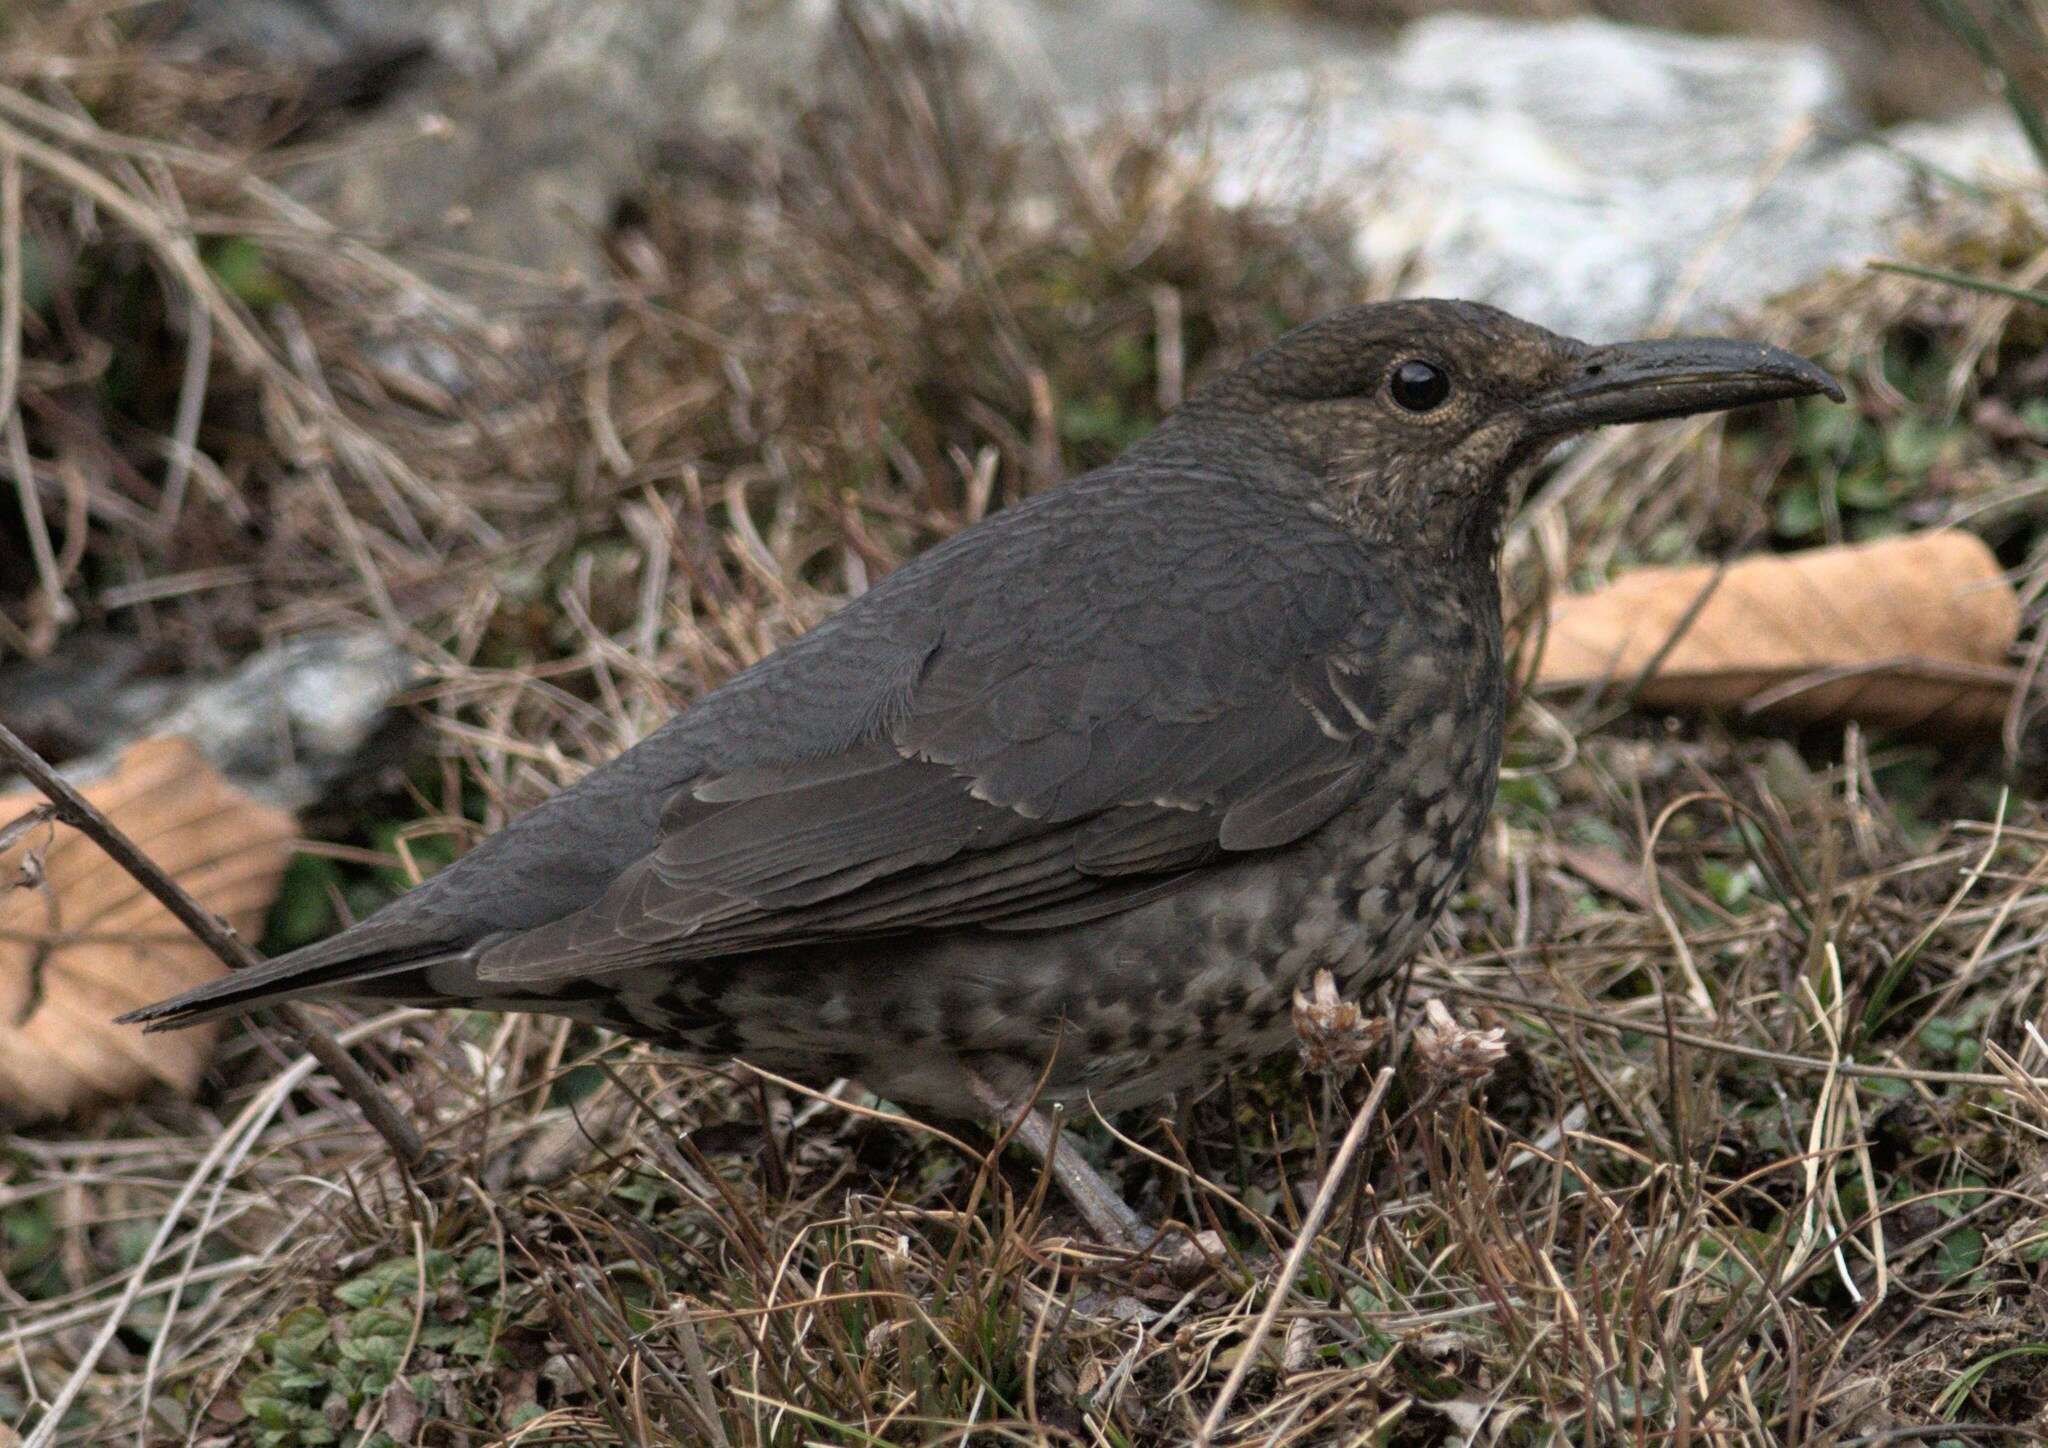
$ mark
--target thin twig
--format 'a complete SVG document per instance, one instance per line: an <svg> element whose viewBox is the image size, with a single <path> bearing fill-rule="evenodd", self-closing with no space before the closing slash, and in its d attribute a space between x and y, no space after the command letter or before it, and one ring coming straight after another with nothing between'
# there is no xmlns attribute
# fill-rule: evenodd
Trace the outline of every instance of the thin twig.
<svg viewBox="0 0 2048 1448"><path fill-rule="evenodd" d="M35 653L45 652L54 642L58 628L73 616L63 588L63 576L51 540L18 407L23 323L23 177L20 159L12 153L0 154L0 428L4 428L9 472L13 474L43 601L41 615L32 619L28 631Z"/></svg>
<svg viewBox="0 0 2048 1448"><path fill-rule="evenodd" d="M2041 306L2048 306L2048 292L2017 286L1994 279L1979 277L1946 269L1892 261L1874 261L1867 264L1871 270L1892 273L1995 295Z"/></svg>
<svg viewBox="0 0 2048 1448"><path fill-rule="evenodd" d="M1643 1034L1692 1048L1763 1062L1785 1069L1810 1074L1833 1073L1848 1077L1970 1087L2012 1087L2014 1079L2002 1074L1943 1071L1877 1065L1805 1056L1740 1044L1693 1032L1666 1028L1660 1023L1642 1021L1522 995L1499 992L1446 979L1431 981L1434 989L1507 1008L1528 1010L1540 1016L1557 1016L1590 1025ZM2048 1086L2048 1077L2021 1078L2033 1086Z"/></svg>
<svg viewBox="0 0 2048 1448"><path fill-rule="evenodd" d="M51 802L53 817L84 834L179 920L231 970L258 965L260 959L224 922L197 902L10 729L0 723L0 754ZM333 1036L313 1023L296 1007L288 1004L271 1007L286 1032L321 1064L384 1140L403 1167L417 1179L431 1167L430 1156L418 1132Z"/></svg>
<svg viewBox="0 0 2048 1448"><path fill-rule="evenodd" d="M158 523L162 536L169 540L176 532L195 459L208 389L213 334L212 315L203 298L191 294L188 299L187 344L184 370L169 448L166 477L158 511Z"/></svg>
<svg viewBox="0 0 2048 1448"><path fill-rule="evenodd" d="M1242 1347L1237 1360L1195 1438L1196 1448L1208 1448L1228 1412L1229 1406L1258 1357L1259 1350L1272 1327L1328 1213L1368 1126L1372 1123L1393 1076L1393 1067L1382 1067L1330 1164L1265 1305Z"/></svg>

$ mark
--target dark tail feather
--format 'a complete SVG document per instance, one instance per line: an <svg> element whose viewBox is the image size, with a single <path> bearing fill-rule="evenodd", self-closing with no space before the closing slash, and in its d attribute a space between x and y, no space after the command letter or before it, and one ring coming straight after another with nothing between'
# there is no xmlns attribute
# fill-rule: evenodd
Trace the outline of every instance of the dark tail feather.
<svg viewBox="0 0 2048 1448"><path fill-rule="evenodd" d="M462 947L416 939L384 943L356 939L357 931L350 932L225 976L181 994L120 1016L119 1024L140 1024L151 1031L188 1027L271 1004L303 998L368 995L382 999L386 993L361 988L406 972L421 972L411 988L389 991L391 999L412 999L425 979L424 968L463 953Z"/></svg>

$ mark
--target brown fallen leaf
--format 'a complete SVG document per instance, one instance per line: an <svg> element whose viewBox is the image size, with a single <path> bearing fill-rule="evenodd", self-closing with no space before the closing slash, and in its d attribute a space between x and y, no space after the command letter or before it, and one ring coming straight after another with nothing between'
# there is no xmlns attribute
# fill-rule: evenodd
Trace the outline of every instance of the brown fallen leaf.
<svg viewBox="0 0 2048 1448"><path fill-rule="evenodd" d="M1550 611L1535 687L1546 693L1572 693L1606 685L1626 691L1655 666L1636 694L1638 703L1656 709L1723 708L1810 723L1850 717L1885 726L1977 734L2000 729L2021 675L2009 662L2021 619L2018 599L1987 544L1965 531L1940 531L1864 544L1744 560L1730 565L1639 569L1592 593L1555 599Z"/></svg>
<svg viewBox="0 0 2048 1448"><path fill-rule="evenodd" d="M63 825L39 824L0 843L0 888L0 924L0 1114L20 1119L64 1115L95 1102L127 1099L159 1081L187 1094L196 1087L218 1032L212 1027L149 1036L110 1020L119 1013L221 975L224 968L166 910L83 836ZM185 740L157 739L134 745L109 777L82 791L182 886L246 937L258 931L280 885L295 829L290 815L250 799L225 781ZM43 802L31 792L0 796L0 829Z"/></svg>

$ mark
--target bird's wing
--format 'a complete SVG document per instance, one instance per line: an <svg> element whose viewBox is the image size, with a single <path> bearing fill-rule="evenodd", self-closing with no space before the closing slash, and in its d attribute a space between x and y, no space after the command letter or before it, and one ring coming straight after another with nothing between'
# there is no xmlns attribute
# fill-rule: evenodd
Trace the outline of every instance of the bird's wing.
<svg viewBox="0 0 2048 1448"><path fill-rule="evenodd" d="M1363 791L1403 645L1403 577L1387 558L1291 502L1215 492L1214 479L1106 478L1048 495L993 538L1005 556L938 556L872 607L851 609L680 720L700 741L705 767L668 798L653 847L587 907L487 945L476 961L485 982L533 985L655 964L938 927L1045 928L1133 907L1228 853L1279 847L1315 829Z"/></svg>

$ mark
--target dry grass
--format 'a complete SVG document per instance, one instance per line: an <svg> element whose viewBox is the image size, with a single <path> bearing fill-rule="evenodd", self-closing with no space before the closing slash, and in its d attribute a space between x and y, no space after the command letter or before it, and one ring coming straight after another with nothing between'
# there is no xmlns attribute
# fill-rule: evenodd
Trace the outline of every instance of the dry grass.
<svg viewBox="0 0 2048 1448"><path fill-rule="evenodd" d="M1507 1032L1509 1059L1482 1088L1431 1073L1395 1034L1392 1087L1337 1176L1366 1082L1305 1079L1291 1062L1083 1133L1143 1212L1221 1234L1226 1258L1192 1285L1090 1250L1028 1169L883 1116L857 1089L812 1099L543 1020L403 1013L348 1029L455 1167L421 1192L402 1184L344 1103L258 1031L231 1044L200 1103L162 1101L0 1142L0 1419L66 1443L1186 1443L1233 1383L1217 1444L2013 1441L2048 1425L2048 1042L2048 818L2003 782L2001 755L1837 731L1790 739L1525 704L1496 825L1454 918L1408 986ZM973 105L942 39L849 32L837 70L780 146L702 152L620 211L610 286L576 299L501 272L487 318L323 229L273 188L300 124L289 78L151 60L92 6L66 3L11 18L0 57L0 244L37 251L6 353L8 446L35 479L0 585L8 649L39 652L103 627L150 638L172 668L236 657L263 639L342 620L392 628L426 663L433 758L387 794L336 818L273 943L372 905L400 879L598 760L934 538L1116 450L1196 378L1299 318L1367 293L1323 220L1219 211L1169 162L1172 122L1072 141L1006 138ZM2041 315L1997 298L1875 273L1816 288L1758 324L1822 352L1859 384L1847 430L1823 410L1615 434L1573 454L1519 517L1507 557L1512 604L1628 564L1959 519L1987 533L2039 603L2048 443ZM1961 207L1918 258L2037 287L2048 249L2024 213ZM1325 1180L1330 1212L1281 1272Z"/></svg>

